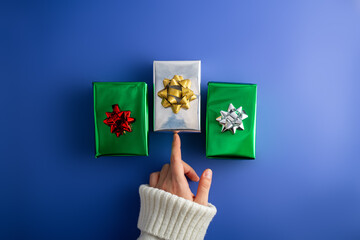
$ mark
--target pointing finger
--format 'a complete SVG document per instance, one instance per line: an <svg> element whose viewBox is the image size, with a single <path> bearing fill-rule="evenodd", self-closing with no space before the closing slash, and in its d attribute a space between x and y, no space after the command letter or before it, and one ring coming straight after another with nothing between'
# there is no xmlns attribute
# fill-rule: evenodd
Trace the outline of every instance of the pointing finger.
<svg viewBox="0 0 360 240"><path fill-rule="evenodd" d="M176 133L174 133L173 141L172 146L171 158L170 160L171 170L173 174L174 177L184 176L184 168L182 162L183 162L181 158L181 141L179 135Z"/></svg>

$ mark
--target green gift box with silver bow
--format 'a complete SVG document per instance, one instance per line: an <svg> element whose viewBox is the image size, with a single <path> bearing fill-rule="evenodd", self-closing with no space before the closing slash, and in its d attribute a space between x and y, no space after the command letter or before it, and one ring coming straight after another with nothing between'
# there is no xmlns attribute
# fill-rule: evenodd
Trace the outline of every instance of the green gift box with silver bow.
<svg viewBox="0 0 360 240"><path fill-rule="evenodd" d="M227 158L250 159L255 159L256 121L257 89L257 84L251 84L226 83L214 82L208 82L208 89L206 119L206 156L209 158Z"/></svg>

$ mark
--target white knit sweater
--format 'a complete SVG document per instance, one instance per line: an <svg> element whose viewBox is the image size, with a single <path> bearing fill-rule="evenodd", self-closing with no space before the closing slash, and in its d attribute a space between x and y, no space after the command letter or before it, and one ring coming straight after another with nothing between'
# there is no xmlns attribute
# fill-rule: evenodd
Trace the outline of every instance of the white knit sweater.
<svg viewBox="0 0 360 240"><path fill-rule="evenodd" d="M150 187L147 185L141 185L139 189L141 203L141 207L138 222L138 227L141 231L141 234L138 240L156 240L160 239L187 240L203 240L209 224L216 213L216 208L211 204L204 206L177 196L159 189Z"/></svg>

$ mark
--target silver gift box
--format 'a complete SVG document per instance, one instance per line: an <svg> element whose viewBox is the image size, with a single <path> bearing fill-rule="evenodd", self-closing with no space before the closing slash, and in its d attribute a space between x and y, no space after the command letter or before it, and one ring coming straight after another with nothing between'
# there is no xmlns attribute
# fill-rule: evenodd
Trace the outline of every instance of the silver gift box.
<svg viewBox="0 0 360 240"><path fill-rule="evenodd" d="M182 131L197 132L201 132L200 119L200 97L201 69L201 61L154 61L153 66L154 96L154 131L172 131L177 130ZM191 79L191 89L197 98L190 102L190 108L188 109L181 108L177 115L173 112L171 107L166 108L161 104L162 98L158 96L158 92L164 89L163 79L172 79L174 75L179 75L186 79Z"/></svg>

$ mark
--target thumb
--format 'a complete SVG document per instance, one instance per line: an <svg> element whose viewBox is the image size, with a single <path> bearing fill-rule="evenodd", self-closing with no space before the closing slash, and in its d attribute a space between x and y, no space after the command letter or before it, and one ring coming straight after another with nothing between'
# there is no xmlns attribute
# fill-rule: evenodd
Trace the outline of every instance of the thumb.
<svg viewBox="0 0 360 240"><path fill-rule="evenodd" d="M198 187L197 193L195 198L194 201L195 202L199 204L207 206L208 204L208 197L212 179L212 170L210 169L206 169L201 176Z"/></svg>

